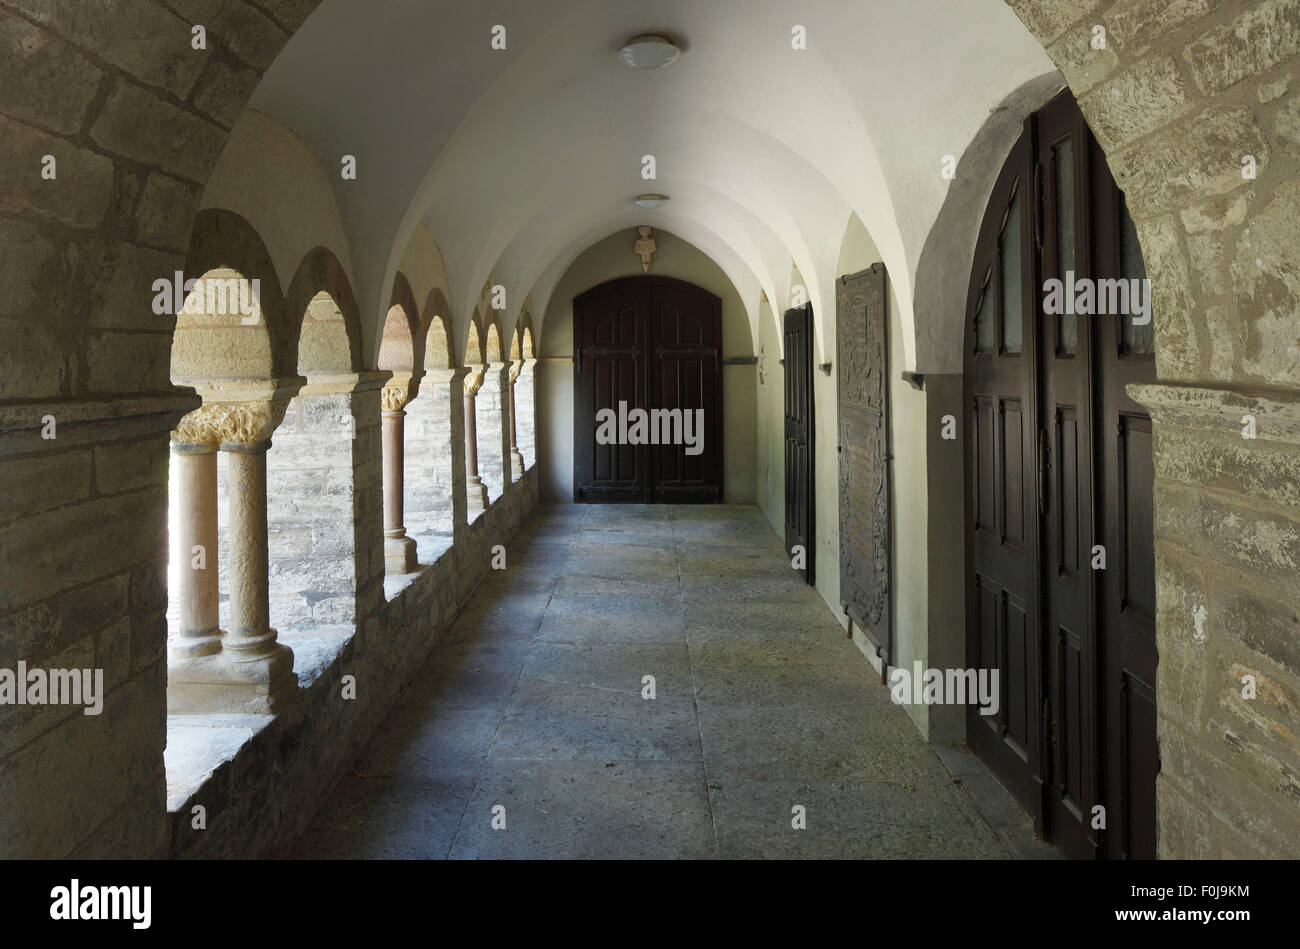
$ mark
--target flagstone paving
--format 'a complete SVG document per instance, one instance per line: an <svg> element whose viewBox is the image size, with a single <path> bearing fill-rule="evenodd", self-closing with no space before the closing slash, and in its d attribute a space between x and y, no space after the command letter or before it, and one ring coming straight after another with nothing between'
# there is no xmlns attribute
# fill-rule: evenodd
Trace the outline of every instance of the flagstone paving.
<svg viewBox="0 0 1300 949"><path fill-rule="evenodd" d="M575 506L542 508L508 547L508 567L485 580L346 776L340 780L290 855L302 858L991 858L1055 856L1055 851L1034 839L1027 816L968 751L927 745L816 592L798 579L763 513L753 506ZM643 697L653 676L654 698ZM800 808L805 828L794 828Z"/></svg>

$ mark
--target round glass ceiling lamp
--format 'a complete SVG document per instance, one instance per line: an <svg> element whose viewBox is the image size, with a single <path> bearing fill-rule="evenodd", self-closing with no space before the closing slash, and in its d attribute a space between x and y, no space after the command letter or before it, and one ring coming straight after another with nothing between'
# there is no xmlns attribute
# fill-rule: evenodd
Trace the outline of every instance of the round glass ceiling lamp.
<svg viewBox="0 0 1300 949"><path fill-rule="evenodd" d="M656 69L665 67L677 59L682 51L666 37L660 34L643 34L630 39L619 51L619 59L628 66L641 69Z"/></svg>

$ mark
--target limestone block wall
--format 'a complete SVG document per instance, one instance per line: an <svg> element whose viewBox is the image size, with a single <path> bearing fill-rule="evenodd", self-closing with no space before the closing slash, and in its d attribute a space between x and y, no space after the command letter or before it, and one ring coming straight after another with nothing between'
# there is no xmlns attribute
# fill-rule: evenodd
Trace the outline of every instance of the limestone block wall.
<svg viewBox="0 0 1300 949"><path fill-rule="evenodd" d="M422 562L429 562L420 548L427 550L436 545L433 535L452 537L454 505L454 466L453 447L463 443L463 406L460 386L449 380L435 378L431 374L422 381L419 394L406 408L404 435L405 454L404 507L407 534L417 541L417 554ZM458 442L452 427L459 417L462 433Z"/></svg>
<svg viewBox="0 0 1300 949"><path fill-rule="evenodd" d="M1295 578L1300 564L1300 285L1294 259L1300 243L1300 0L1241 0L1228 4L1140 0L1008 0L1066 77L1127 196L1152 282L1159 384L1132 393L1152 411L1156 452L1155 525L1158 613L1159 853L1167 857L1245 857L1300 853L1300 608ZM1254 676L1257 697L1243 698L1243 676ZM1106 47L1093 48L1094 26L1105 27ZM1242 437L1251 415L1258 437Z"/></svg>
<svg viewBox="0 0 1300 949"><path fill-rule="evenodd" d="M503 396L508 397L502 387L503 371L490 364L484 376L484 380L475 398L478 459L478 471L488 491L489 500L494 501L502 495L506 478L502 464L508 464L508 455L503 449L503 439L509 439L502 424L508 405L503 408Z"/></svg>
<svg viewBox="0 0 1300 949"><path fill-rule="evenodd" d="M536 412L535 389L535 361L531 360L521 371L515 384L516 424L516 440L526 468L532 468L536 462Z"/></svg>
<svg viewBox="0 0 1300 949"><path fill-rule="evenodd" d="M142 855L157 853L164 843L165 603L168 432L199 400L170 388L171 317L153 315L141 293L155 278L181 268L200 194L238 114L261 75L316 3L274 4L274 14L240 0L216 0L203 6L209 48L198 52L189 45L192 20L153 0L114 5L58 4L21 0L0 9L0 44L7 51L0 75L0 155L6 168L31 168L31 174L7 174L0 188L0 245L5 291L0 300L0 508L0 665L93 662L105 669L107 696L99 717L61 706L33 721L10 705L0 715L0 857ZM56 155L58 178L45 181L38 172L45 154Z"/></svg>
<svg viewBox="0 0 1300 949"><path fill-rule="evenodd" d="M352 466L354 434L361 434L352 415L351 396L347 394L300 396L291 401L284 420L276 430L267 457L271 624L280 631L304 629L316 625L347 625L355 619L355 577L352 509L354 488Z"/></svg>
<svg viewBox="0 0 1300 949"><path fill-rule="evenodd" d="M474 523L452 549L372 616L367 617L335 659L299 696L294 705L243 746L235 757L221 766L196 794L168 815L169 855L177 857L219 857L248 858L280 855L303 831L326 794L358 756L386 713L432 650L438 648L439 637L472 596L474 588L489 572L493 544L506 545L537 504L539 478L531 469ZM208 811L208 829L199 832L191 828L190 807L201 802ZM343 699L342 675L356 677L356 699Z"/></svg>

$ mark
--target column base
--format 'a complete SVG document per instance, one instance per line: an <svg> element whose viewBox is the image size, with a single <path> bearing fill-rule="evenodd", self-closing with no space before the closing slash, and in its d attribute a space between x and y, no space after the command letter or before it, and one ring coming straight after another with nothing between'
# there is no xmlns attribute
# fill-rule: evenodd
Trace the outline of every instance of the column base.
<svg viewBox="0 0 1300 949"><path fill-rule="evenodd" d="M524 464L524 460L521 453L518 449L511 449L511 468L512 480L518 480L523 476L525 468Z"/></svg>
<svg viewBox="0 0 1300 949"><path fill-rule="evenodd" d="M399 537L386 537L384 541L385 573L389 575L400 575L415 572L418 564L416 542L410 537L403 536Z"/></svg>
<svg viewBox="0 0 1300 949"><path fill-rule="evenodd" d="M298 677L293 671L293 652L286 646L277 643L267 654L243 661L234 661L230 652L184 659L169 659L168 670L167 705L169 714L276 714L292 703L298 693Z"/></svg>
<svg viewBox="0 0 1300 949"><path fill-rule="evenodd" d="M486 486L478 476L467 479L466 489L467 511L472 515L486 510L489 505L488 491Z"/></svg>

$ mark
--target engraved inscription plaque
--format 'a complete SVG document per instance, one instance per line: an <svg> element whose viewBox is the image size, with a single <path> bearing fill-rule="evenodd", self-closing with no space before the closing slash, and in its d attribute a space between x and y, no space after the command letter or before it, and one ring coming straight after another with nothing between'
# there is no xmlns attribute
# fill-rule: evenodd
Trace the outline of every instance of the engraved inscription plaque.
<svg viewBox="0 0 1300 949"><path fill-rule="evenodd" d="M891 509L888 395L887 285L884 265L879 263L859 273L839 278L837 285L836 333L838 377L839 459L840 598L845 611L881 651L886 661L892 661L891 604Z"/></svg>

